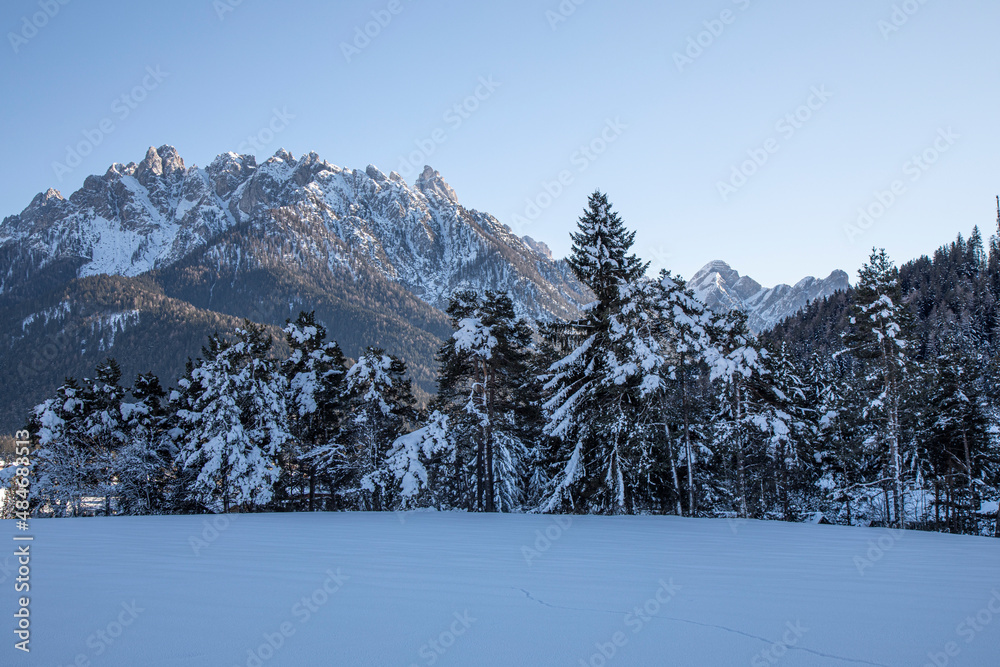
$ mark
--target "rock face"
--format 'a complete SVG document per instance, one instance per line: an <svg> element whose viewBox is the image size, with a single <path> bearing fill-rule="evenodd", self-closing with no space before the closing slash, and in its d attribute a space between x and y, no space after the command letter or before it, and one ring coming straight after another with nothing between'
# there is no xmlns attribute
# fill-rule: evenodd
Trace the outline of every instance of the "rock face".
<svg viewBox="0 0 1000 667"><path fill-rule="evenodd" d="M372 165L360 172L331 165L313 152L298 159L282 149L260 166L251 155L221 154L206 169L186 166L172 146L149 149L141 163L113 164L102 177L92 176L67 201L55 189L36 196L25 210L0 224L0 294L16 293L45 273L54 281L100 274L132 276L169 267L215 244L225 232L250 225L264 235L280 235L290 252L280 260L326 267L330 271L350 273L365 264L434 307L443 308L456 288L510 290L520 313L541 319L574 315L586 292L563 261L554 261L544 245L517 237L493 216L461 207L456 194L436 170L427 167L410 187L395 172L387 176ZM276 258L240 254L242 262L268 264ZM215 248L214 256L230 256L235 248Z"/></svg>
<svg viewBox="0 0 1000 667"><path fill-rule="evenodd" d="M717 312L725 312L737 308L747 313L749 327L756 332L769 330L783 320L797 313L812 301L824 298L849 287L848 273L837 270L824 279L806 277L792 286L782 284L772 288L765 288L748 276L742 276L725 262L717 260L707 264L688 281L688 285L708 307Z"/></svg>

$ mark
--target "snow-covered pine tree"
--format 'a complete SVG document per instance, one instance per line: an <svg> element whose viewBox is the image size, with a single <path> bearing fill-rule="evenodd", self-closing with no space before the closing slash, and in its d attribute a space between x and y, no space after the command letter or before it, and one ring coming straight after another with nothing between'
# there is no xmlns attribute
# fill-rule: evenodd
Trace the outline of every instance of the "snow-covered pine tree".
<svg viewBox="0 0 1000 667"><path fill-rule="evenodd" d="M711 379L716 382L718 411L713 422L712 450L722 463L721 478L717 475L716 482L728 497L727 511L735 511L740 518L750 516L750 490L759 488L759 511L764 512L763 479L750 479L751 471L760 467L765 454L765 441L771 434L771 413L767 401L773 398L766 376L768 372L764 359L767 355L760 342L747 328L747 315L737 308L717 317L713 327L714 348L709 350L708 359Z"/></svg>
<svg viewBox="0 0 1000 667"><path fill-rule="evenodd" d="M393 443L385 457L382 467L374 476L374 481L388 489L386 495L395 499L393 509L405 510L423 506L449 510L456 506L452 490L456 467L456 443L453 437L454 433L449 424L449 416L435 409L428 417L425 425L409 433L399 436Z"/></svg>
<svg viewBox="0 0 1000 667"><path fill-rule="evenodd" d="M75 379L67 378L52 397L35 406L29 418L27 430L36 435L38 448L33 455L33 479L31 490L36 511L62 516L80 514L83 497L95 495L95 462L98 458L86 435L86 417L88 410L85 393Z"/></svg>
<svg viewBox="0 0 1000 667"><path fill-rule="evenodd" d="M595 191L579 223L568 262L578 278L594 292L597 301L587 307L585 317L565 332L560 331L563 357L549 367L545 391L545 434L553 440L551 481L539 509L546 512L569 511L610 514L631 512L643 506L648 498L645 482L652 467L651 437L643 425L649 397L662 388L663 361L655 333L655 292L652 283L643 277L647 266L629 252L634 242L634 232L628 231L603 194Z"/></svg>
<svg viewBox="0 0 1000 667"><path fill-rule="evenodd" d="M963 347L953 338L947 340L933 364L931 372L925 375L928 393L927 409L922 415L926 424L926 455L935 491L935 521L949 532L979 532L973 521L973 514L978 511L984 490L990 496L995 490L999 465L991 446L989 409L984 395L981 369L986 361ZM940 512L941 506L944 510L943 522Z"/></svg>
<svg viewBox="0 0 1000 667"><path fill-rule="evenodd" d="M899 528L904 527L905 490L901 414L905 378L910 365L908 354L909 343L904 330L909 319L902 303L897 269L884 250L873 249L869 261L861 268L850 320L851 328L846 338L853 354L868 364L870 387L865 413L869 418L879 420L883 426L878 439L886 454L886 468L891 484L892 523Z"/></svg>
<svg viewBox="0 0 1000 667"><path fill-rule="evenodd" d="M178 411L181 426L179 459L182 467L197 474L190 487L200 505L212 510L229 512L232 507L246 509L268 505L273 495L274 486L280 476L279 457L281 448L290 437L287 431L286 382L275 361L266 357L272 342L263 328L245 320L243 328L237 330L234 343L226 341L217 334L212 337L204 359L192 368L186 387L190 392L191 405Z"/></svg>
<svg viewBox="0 0 1000 667"><path fill-rule="evenodd" d="M284 330L291 353L282 368L288 383L288 415L292 439L286 449L285 469L288 477L285 485L307 487L309 512L314 510L317 483L321 482L331 489L334 481L328 474L319 479L315 461L306 454L333 441L344 419L343 396L346 372L344 355L336 341L326 342L326 328L316 321L314 312L301 312L295 322L288 321Z"/></svg>
<svg viewBox="0 0 1000 667"><path fill-rule="evenodd" d="M167 512L166 497L166 487L171 475L176 452L165 432L167 416L164 404L166 394L155 375L148 373L137 376L131 391L135 402L121 402L121 415L126 436L114 459L112 472L115 483L115 495L119 513L138 515L158 514Z"/></svg>
<svg viewBox="0 0 1000 667"><path fill-rule="evenodd" d="M831 517L837 517L848 525L853 525L857 512L853 503L858 491L864 489L866 467L863 444L866 438L863 430L857 422L862 410L858 392L853 389L852 376L854 365L839 356L827 357L814 353L810 357L808 379L808 402L815 411L813 427L814 449L818 489L823 511Z"/></svg>
<svg viewBox="0 0 1000 667"><path fill-rule="evenodd" d="M119 383L121 375L117 362L109 358L97 367L96 380L85 379L81 384L70 378L56 391L56 396L36 406L30 419L29 432L37 433L40 448L34 457L37 478L32 490L40 502L60 516L66 513L79 514L83 509L85 498L103 499L103 512L110 515L115 487L113 471L114 459L119 448L125 443L126 435L120 409L124 393Z"/></svg>
<svg viewBox="0 0 1000 667"><path fill-rule="evenodd" d="M450 437L461 446L458 454L461 460L471 462L476 501L469 506L479 511L511 511L521 504L523 492L524 464L527 448L522 440L524 408L520 394L526 389L532 330L528 323L515 315L512 298L506 294L488 291L482 299L473 291L461 291L453 295L448 310L455 331L437 355L441 366L438 409L447 413L452 431ZM471 445L472 452L465 451Z"/></svg>
<svg viewBox="0 0 1000 667"><path fill-rule="evenodd" d="M109 516L112 512L112 497L116 494L115 459L119 451L127 442L126 424L122 417L122 406L126 391L120 384L121 371L116 359L110 358L99 364L96 369L94 382L89 380L84 392L90 396L84 403L88 407L85 418L85 430L88 442L95 455L93 474L95 495L104 499L104 513Z"/></svg>
<svg viewBox="0 0 1000 667"><path fill-rule="evenodd" d="M683 494L678 473L679 466L686 469L688 515L695 516L698 510L698 483L696 483L698 458L697 442L702 420L698 413L703 409L697 391L708 353L713 346L711 335L712 316L680 277L674 276L664 269L660 275L656 305L659 322L659 334L663 342L663 353L667 366L665 372L670 381L661 392L661 417L665 438L665 453L668 457L671 477L676 492L675 511L679 516L684 514L681 502ZM673 421L677 423L679 449L675 448L669 424ZM676 413L676 420L670 417Z"/></svg>
<svg viewBox="0 0 1000 667"><path fill-rule="evenodd" d="M317 448L308 455L320 465L337 470L344 476L342 494L353 500L354 508L378 511L391 508L397 502L395 480L386 466L387 456L393 444L404 430L417 419L410 382L406 377L406 366L401 360L379 348L369 347L347 372L345 402L347 417L335 442Z"/></svg>
<svg viewBox="0 0 1000 667"><path fill-rule="evenodd" d="M780 504L782 517L787 521L796 520L791 503L795 502L797 511L815 510L815 507L806 507L807 493L812 487L811 481L814 458L811 423L815 414L815 408L808 403L807 384L803 377L804 373L783 343L763 358L768 371L764 375L771 395L764 402L764 415L759 427L767 436L767 454L771 462L776 502Z"/></svg>

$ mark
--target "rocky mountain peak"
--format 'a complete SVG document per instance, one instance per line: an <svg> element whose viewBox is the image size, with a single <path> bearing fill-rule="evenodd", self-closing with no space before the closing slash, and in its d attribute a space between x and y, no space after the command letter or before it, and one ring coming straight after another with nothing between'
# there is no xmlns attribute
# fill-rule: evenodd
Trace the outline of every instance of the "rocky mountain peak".
<svg viewBox="0 0 1000 667"><path fill-rule="evenodd" d="M536 241L529 236L524 236L522 239L526 245L538 254L550 260L553 259L552 251L544 242Z"/></svg>
<svg viewBox="0 0 1000 667"><path fill-rule="evenodd" d="M770 329L783 320L797 313L812 301L824 298L849 287L848 273L836 269L825 279L817 279L810 276L799 281L793 286L782 284L772 288L765 288L748 276L742 276L727 263L718 259L707 264L688 281L688 285L709 308L717 312L727 312L733 309L743 310L748 316L748 324L752 330L758 332Z"/></svg>
<svg viewBox="0 0 1000 667"><path fill-rule="evenodd" d="M171 176L176 173L185 173L185 166L183 160L173 146L165 145L157 149L150 145L143 160L136 166L135 177L142 185L149 185L153 179L166 176Z"/></svg>
<svg viewBox="0 0 1000 667"><path fill-rule="evenodd" d="M458 203L458 199L455 192L442 177L439 172L429 166L425 166L423 171L417 179L414 186L426 195L431 195L453 203Z"/></svg>

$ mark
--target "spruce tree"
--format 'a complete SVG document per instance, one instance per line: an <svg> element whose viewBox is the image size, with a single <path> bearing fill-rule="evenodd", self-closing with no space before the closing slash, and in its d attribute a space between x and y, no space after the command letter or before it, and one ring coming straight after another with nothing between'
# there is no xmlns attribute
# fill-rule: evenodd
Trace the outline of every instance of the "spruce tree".
<svg viewBox="0 0 1000 667"><path fill-rule="evenodd" d="M356 509L378 511L391 508L396 502L391 472L387 467L387 459L394 442L418 418L410 382L406 375L406 366L401 360L379 348L369 347L346 373L344 403L347 416L334 442L317 448L309 455L319 465L339 474L341 487L338 492L350 501Z"/></svg>
<svg viewBox="0 0 1000 667"><path fill-rule="evenodd" d="M326 342L326 328L316 321L314 312L301 312L295 322L287 321L284 330L291 354L281 367L287 381L289 430L292 437L285 451L286 486L307 486L308 500L307 509L313 512L319 474L314 459L306 456L310 452L333 441L345 418L343 399L346 372L344 355L336 341ZM321 480L329 487L334 483L328 475Z"/></svg>
<svg viewBox="0 0 1000 667"><path fill-rule="evenodd" d="M647 504L649 496L645 482L653 465L652 436L644 425L650 397L662 388L664 365L656 335L654 286L642 276L647 266L630 252L635 232L628 232L602 192L591 195L588 208L579 221L579 231L572 235L573 247L569 262L578 278L593 292L597 300L586 309L586 315L553 343L564 355L549 367L544 388L545 433L552 441L550 482L540 507L543 512L570 511L597 513L629 513Z"/></svg>
<svg viewBox="0 0 1000 667"><path fill-rule="evenodd" d="M680 458L686 471L687 483L688 515L695 516L698 511L698 490L696 482L698 458L695 445L700 431L698 427L703 420L699 412L703 409L698 394L698 383L713 345L712 336L712 317L703 303L698 300L682 279L665 270L660 275L656 305L667 368L665 373L671 381L661 393L664 429L669 430L670 413L676 413L680 445ZM676 502L676 514L683 515L680 484L674 450L668 433L666 445L671 476L678 495ZM668 402L677 407L671 411L667 406Z"/></svg>
<svg viewBox="0 0 1000 667"><path fill-rule="evenodd" d="M41 513L51 512L56 516L81 514L83 498L95 494L94 474L96 454L86 434L86 417L89 410L86 394L75 379L67 378L52 397L34 407L26 429L36 435L38 447L33 456L33 473L32 494L35 505Z"/></svg>
<svg viewBox="0 0 1000 667"><path fill-rule="evenodd" d="M212 337L204 359L192 368L187 386L197 385L199 391L190 393L190 405L178 411L182 427L179 457L179 465L195 474L190 489L200 505L211 510L229 512L231 508L248 509L267 505L273 497L274 487L280 476L279 456L283 445L291 437L287 431L286 382L275 361L266 355L272 342L262 328L246 321L243 328L237 330L234 343L227 341L217 334Z"/></svg>
<svg viewBox="0 0 1000 667"><path fill-rule="evenodd" d="M860 271L847 340L854 355L867 362L871 371L868 378L872 382L866 414L881 421L883 428L879 440L884 442L887 456L886 467L892 486L892 520L900 529L905 525L904 506L905 491L901 413L901 405L904 398L904 382L910 363L907 352L910 345L905 332L909 319L902 302L898 271L884 250L873 250L869 260Z"/></svg>
<svg viewBox="0 0 1000 667"><path fill-rule="evenodd" d="M447 413L455 442L472 445L472 453L459 452L462 459L474 462L475 509L479 511L510 511L520 504L523 494L524 462L528 448L524 442L526 407L519 395L527 389L532 330L526 321L516 317L513 302L509 295L488 291L482 299L471 291L461 291L452 297L448 310L455 332L440 350L441 373L438 408Z"/></svg>
<svg viewBox="0 0 1000 667"><path fill-rule="evenodd" d="M166 394L155 375L148 373L137 376L131 391L135 402L122 402L121 413L126 435L125 442L116 453L113 468L116 498L119 513L136 515L159 514L167 512L167 485L174 472L173 465L176 453L166 432L167 414L164 404Z"/></svg>

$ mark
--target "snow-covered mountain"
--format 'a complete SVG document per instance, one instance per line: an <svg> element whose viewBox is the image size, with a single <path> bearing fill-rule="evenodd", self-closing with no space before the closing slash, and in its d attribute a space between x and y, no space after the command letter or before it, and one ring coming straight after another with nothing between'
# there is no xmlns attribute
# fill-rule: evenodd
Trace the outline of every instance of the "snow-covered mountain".
<svg viewBox="0 0 1000 667"><path fill-rule="evenodd" d="M166 384L176 381L188 357L197 357L209 333L234 329L245 318L268 326L277 338L285 321L311 309L348 356L356 357L370 344L405 359L419 395L435 391L436 353L450 329L443 309L455 289L509 291L520 314L543 320L574 316L591 297L563 260L554 260L545 244L518 237L493 216L463 207L452 188L429 166L411 185L372 166L362 170L340 168L311 153L297 159L282 149L260 165L253 156L224 153L204 168L186 165L173 147L150 148L140 163L113 164L103 176L91 176L69 198L52 189L36 196L20 214L7 217L0 225L0 367L11 369L18 380L0 386L0 433L20 427L28 407L50 395L65 377L90 375L97 363L112 355L120 362L126 382L139 372L155 371Z"/></svg>
<svg viewBox="0 0 1000 667"><path fill-rule="evenodd" d="M395 172L386 175L373 166L361 171L336 167L312 153L296 159L283 149L259 166L253 156L224 153L206 168L186 167L174 147L150 148L141 163L113 164L104 175L87 177L83 187L67 199L54 189L38 195L21 214L7 217L0 226L0 294L15 291L42 273L58 273L63 279L101 274L132 276L171 266L216 242L225 232L248 224L265 237L281 237L284 242L280 260L350 274L364 264L432 306L442 308L455 288L510 290L520 313L544 319L574 314L584 291L564 262L554 261L543 244L518 237L491 215L464 208L442 176L428 166L411 187ZM217 261L229 257L245 267L271 263L276 257L247 256L231 243L212 252Z"/></svg>
<svg viewBox="0 0 1000 667"><path fill-rule="evenodd" d="M742 276L724 261L716 260L707 264L688 280L688 285L708 307L717 312L727 312L735 308L742 310L748 314L748 326L755 332L767 331L783 320L797 313L812 301L824 298L849 287L848 273L836 269L825 279L806 277L792 286L781 284L772 288L765 288L748 276Z"/></svg>

